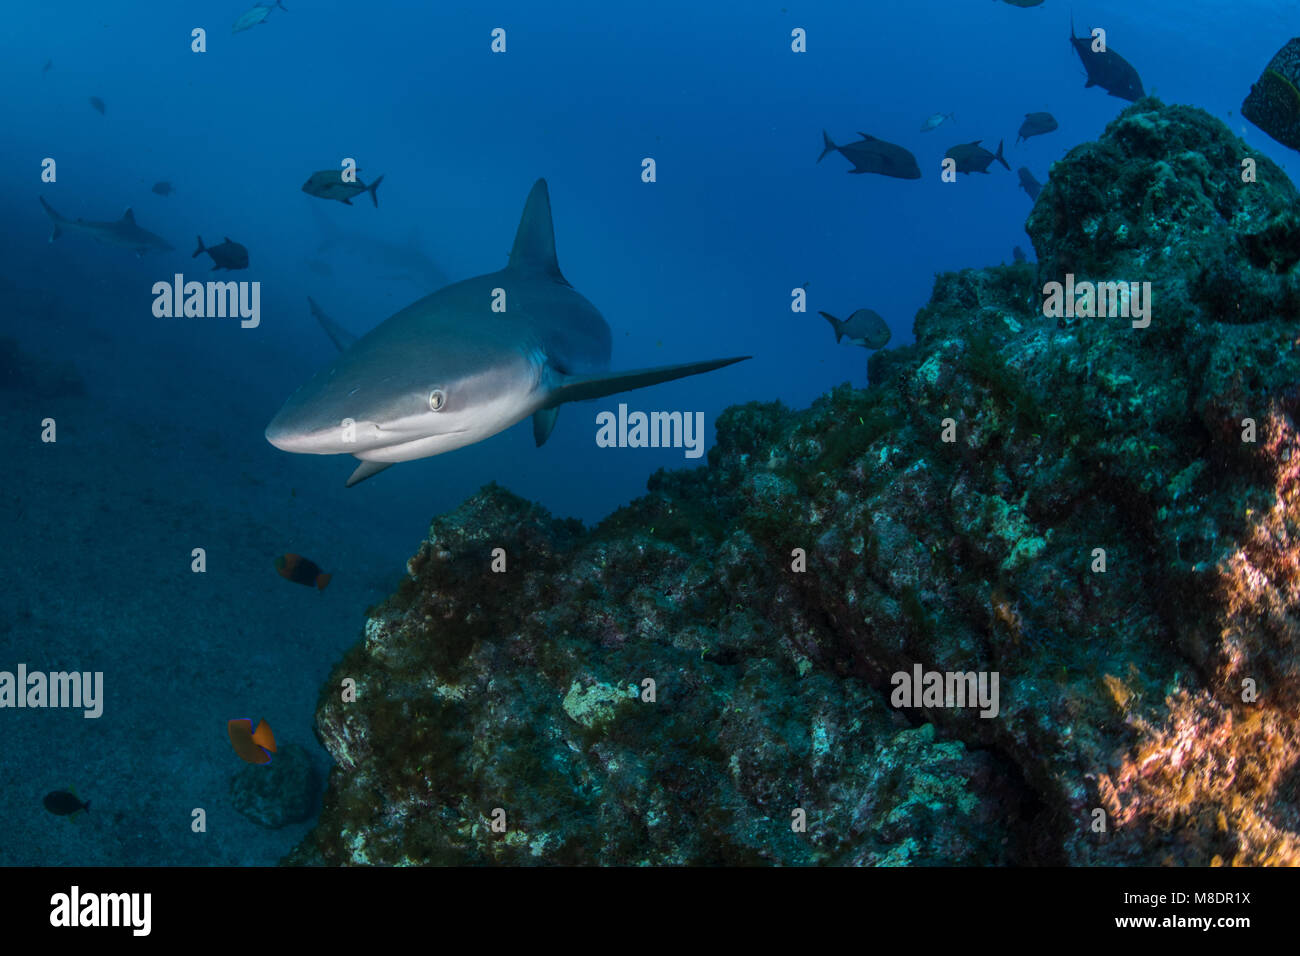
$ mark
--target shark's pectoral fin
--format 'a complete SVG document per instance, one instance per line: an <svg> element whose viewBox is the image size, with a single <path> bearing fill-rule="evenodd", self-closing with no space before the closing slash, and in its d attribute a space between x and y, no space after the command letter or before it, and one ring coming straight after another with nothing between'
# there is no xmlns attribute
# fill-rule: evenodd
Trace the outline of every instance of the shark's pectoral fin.
<svg viewBox="0 0 1300 956"><path fill-rule="evenodd" d="M751 355L700 362L666 366L624 372L582 376L565 376L552 388L545 408L554 408L562 403L599 398L625 391L633 390L714 370L749 359Z"/></svg>
<svg viewBox="0 0 1300 956"><path fill-rule="evenodd" d="M345 487L351 487L368 478L390 467L394 463L390 462L362 461L347 480Z"/></svg>
<svg viewBox="0 0 1300 956"><path fill-rule="evenodd" d="M548 439L555 425L558 415L558 406L538 410L533 416L533 428L536 447L541 447Z"/></svg>
<svg viewBox="0 0 1300 956"><path fill-rule="evenodd" d="M42 206L54 224L48 242L52 242L62 235L62 231L59 224L65 220L44 200L43 196L39 198Z"/></svg>
<svg viewBox="0 0 1300 956"><path fill-rule="evenodd" d="M324 313L309 295L308 302L312 313L336 347L341 351L346 351L357 340L357 336L349 332Z"/></svg>

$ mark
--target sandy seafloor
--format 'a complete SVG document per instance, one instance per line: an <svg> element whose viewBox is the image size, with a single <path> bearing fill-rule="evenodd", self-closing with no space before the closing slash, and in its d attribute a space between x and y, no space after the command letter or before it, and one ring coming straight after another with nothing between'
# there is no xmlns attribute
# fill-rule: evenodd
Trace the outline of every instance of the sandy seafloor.
<svg viewBox="0 0 1300 956"><path fill-rule="evenodd" d="M259 433L284 383L248 369L239 349L186 352L158 326L137 317L69 316L66 305L4 280L8 332L36 356L75 363L85 380L85 397L37 400L0 382L0 422L4 427L3 542L0 552L0 669L104 671L104 714L96 720L71 710L0 709L6 774L0 775L0 865L272 865L309 830L311 821L268 831L233 810L229 779L245 766L232 753L225 726L233 716L269 719L280 744L299 743L313 753L323 777L331 762L311 730L314 708L323 680L344 649L359 639L366 609L392 591L428 525L407 520L400 528L356 502L340 506L346 462L280 454ZM286 550L318 559L336 575L324 593L281 580L271 562ZM92 808L74 819L51 815L40 802L47 792L73 786ZM12 439L25 431L35 438L46 414L58 421L57 444ZM207 573L192 574L190 551L207 548ZM207 833L191 832L191 812L206 809Z"/></svg>

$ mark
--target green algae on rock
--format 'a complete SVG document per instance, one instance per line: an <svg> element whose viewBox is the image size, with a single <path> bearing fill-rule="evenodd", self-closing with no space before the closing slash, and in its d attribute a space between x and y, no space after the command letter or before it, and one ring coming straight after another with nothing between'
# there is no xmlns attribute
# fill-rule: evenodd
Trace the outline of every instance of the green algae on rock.
<svg viewBox="0 0 1300 956"><path fill-rule="evenodd" d="M270 764L245 767L231 776L231 796L235 809L259 825L272 829L307 820L313 815L319 804L319 779L307 749L291 743L280 747Z"/></svg>
<svg viewBox="0 0 1300 956"><path fill-rule="evenodd" d="M916 344L873 356L868 390L837 387L800 412L772 402L733 407L720 415L707 469L655 474L648 492L588 532L492 486L434 522L399 591L370 613L363 639L334 670L321 695L316 728L336 760L319 826L287 860L299 864L414 863L1147 864L1300 863L1300 808L1294 783L1300 763L1300 343L1300 208L1286 176L1203 111L1144 98L1056 165L1027 222L1039 262L942 274L915 322ZM1156 298L1149 328L1111 317L1059 320L1043 315L1043 285L1068 276L1150 282ZM1002 696L997 717L984 719L974 707L891 708L891 676L918 666L942 672L998 672ZM1257 182L1241 181L1241 158L1257 158ZM357 700L340 699L343 678L357 681ZM504 549L509 570L491 571L494 548ZM632 692L654 681L653 702Z"/></svg>
<svg viewBox="0 0 1300 956"><path fill-rule="evenodd" d="M318 721L321 737L339 757L319 827L291 858L299 863L811 863L887 858L901 820L926 816L934 839L907 850L906 859L976 863L1003 855L997 799L968 785L970 779L996 779L989 755L968 752L961 743L898 735L905 726L865 685L799 667L801 656L788 639L714 581L718 568L654 537L648 523L614 541L596 532L573 540L569 523L544 519L534 507L492 485L434 524L409 584L371 614L366 643L337 667L322 695ZM461 620L443 608L489 601L502 628L478 631L451 663L402 652L402 647L451 639ZM738 528L727 545L735 589L757 589L747 534ZM500 587L450 584L472 578L498 545L514 558ZM887 794L866 786L884 767L898 767ZM345 704L336 691L345 676L358 679L357 701ZM497 807L504 811L508 830L494 833L490 823ZM806 814L807 832L792 831L792 813ZM656 682L653 703L641 691L646 677ZM629 506L657 507L651 498Z"/></svg>

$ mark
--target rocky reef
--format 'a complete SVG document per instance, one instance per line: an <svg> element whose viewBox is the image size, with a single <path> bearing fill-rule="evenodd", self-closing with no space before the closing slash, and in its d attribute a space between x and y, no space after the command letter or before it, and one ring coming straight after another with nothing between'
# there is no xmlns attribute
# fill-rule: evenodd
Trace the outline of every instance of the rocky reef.
<svg viewBox="0 0 1300 956"><path fill-rule="evenodd" d="M646 494L589 531L491 486L433 523L397 593L370 611L363 638L335 668L319 699L317 733L336 760L318 827L286 860L298 864L1300 864L1300 318L1300 205L1287 176L1206 113L1145 98L1054 167L1026 225L1040 261L941 275L915 323L916 345L873 355L869 389L837 388L801 412L773 403L732 407L719 419L707 469L656 473ZM998 706L894 706L897 677L923 670L998 675ZM1140 283L1111 293L1112 310L1149 286L1150 324L1122 315L1045 316L1044 287L1071 281Z"/></svg>

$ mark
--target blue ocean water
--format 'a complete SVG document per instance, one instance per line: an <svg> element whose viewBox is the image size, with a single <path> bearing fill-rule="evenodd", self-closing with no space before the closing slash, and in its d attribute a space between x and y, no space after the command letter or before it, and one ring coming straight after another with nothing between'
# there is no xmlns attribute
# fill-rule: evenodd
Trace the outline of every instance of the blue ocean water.
<svg viewBox="0 0 1300 956"><path fill-rule="evenodd" d="M839 382L866 383L866 352L836 340L817 312L879 311L902 346L938 272L1011 260L1031 203L1006 169L940 182L944 149L978 139L1046 182L1052 162L1099 133L1126 103L1089 88L1066 36L1101 25L1156 97L1203 107L1290 171L1295 158L1238 114L1248 87L1299 23L1291 3L1047 2L1028 10L997 2L695 4L290 2L247 31L230 33L250 2L14 4L0 36L0 150L6 172L0 240L0 332L43 361L72 363L86 395L6 398L6 522L0 668L104 671L105 716L89 720L76 713L0 710L0 863L273 863L309 824L265 832L229 810L227 719L263 716L326 763L311 734L311 709L325 672L358 635L366 606L389 593L429 523L489 481L592 524L641 492L654 469L706 466L677 449L598 449L594 413L611 408L702 411L708 426L732 403L778 399L800 407ZM307 296L357 334L431 291L430 274L460 280L503 267L531 184L549 182L560 268L611 324L615 370L751 354L740 366L562 410L554 435L538 450L527 422L464 450L398 466L346 490L352 459L282 453L262 433L284 399L337 353L308 311ZM155 318L153 283L208 278L209 259L190 257L196 236L247 245L252 266L229 278L261 282L261 325L247 330L230 318ZM850 175L840 155L817 162L823 128L841 144L864 132L911 149L924 173L920 181ZM138 223L176 248L140 257L69 231L53 244L40 196L66 217L114 221L130 206ZM349 207L304 195L300 187L311 171L333 168L353 156L367 180L383 175L377 210L364 195ZM319 596L277 578L270 562L281 552L304 553L335 575ZM42 810L41 795L73 784L96 805L80 829ZM1015 145L1023 114L1044 109L1059 119L1058 131ZM791 312L791 291L808 283L808 312ZM39 441L44 416L58 420L58 443ZM211 831L192 833L193 808L209 810ZM923 120L952 111L956 121L922 134ZM208 571L191 572L192 549L205 549ZM806 30L808 52L791 51L793 29ZM206 52L191 49L193 29L206 29ZM493 29L505 30L505 52L492 52ZM56 161L56 182L41 179L45 159ZM655 160L656 181L642 181L645 158Z"/></svg>

